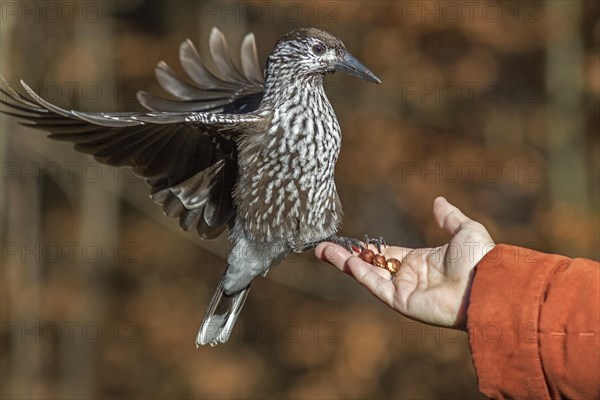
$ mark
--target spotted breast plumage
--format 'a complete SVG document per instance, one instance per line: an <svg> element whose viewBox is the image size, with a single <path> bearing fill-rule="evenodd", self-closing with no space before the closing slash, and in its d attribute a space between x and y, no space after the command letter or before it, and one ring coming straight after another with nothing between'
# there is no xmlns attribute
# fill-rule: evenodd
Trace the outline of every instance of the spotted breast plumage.
<svg viewBox="0 0 600 400"><path fill-rule="evenodd" d="M347 245L355 241L334 236L341 224L342 210L334 179L334 170L341 146L341 129L323 87L324 76L335 71L343 71L365 80L378 83L379 79L349 53L339 39L326 32L311 28L294 31L280 38L269 56L264 74L259 66L254 37L250 34L243 41L241 51L241 70L232 62L224 36L215 27L209 37L210 50L218 71L213 73L204 64L190 41L182 42L179 60L193 84L181 79L162 61L156 67L156 76L162 87L176 99L167 99L139 91L138 100L150 111L143 113L94 113L66 110L48 103L22 82L27 97L20 94L3 80L2 112L25 120L24 125L50 132L50 138L72 142L77 150L91 154L99 161L114 166L129 166L150 184L152 199L161 205L168 216L179 218L180 226L187 231L196 230L202 238L214 238L227 228L234 246L228 258L228 266L210 303L196 340L197 345L225 343L229 337L255 277L265 274L291 251L303 251L326 239Z"/></svg>

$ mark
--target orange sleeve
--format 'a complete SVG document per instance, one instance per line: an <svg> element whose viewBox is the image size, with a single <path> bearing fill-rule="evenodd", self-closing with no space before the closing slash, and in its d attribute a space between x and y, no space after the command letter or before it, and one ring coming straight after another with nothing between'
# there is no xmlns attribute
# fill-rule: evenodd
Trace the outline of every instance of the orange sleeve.
<svg viewBox="0 0 600 400"><path fill-rule="evenodd" d="M467 326L474 364L477 372L480 390L486 395L493 398L600 398L600 263L585 259L571 259L563 256L546 254L523 248L505 245L498 245L477 264L469 302Z"/></svg>

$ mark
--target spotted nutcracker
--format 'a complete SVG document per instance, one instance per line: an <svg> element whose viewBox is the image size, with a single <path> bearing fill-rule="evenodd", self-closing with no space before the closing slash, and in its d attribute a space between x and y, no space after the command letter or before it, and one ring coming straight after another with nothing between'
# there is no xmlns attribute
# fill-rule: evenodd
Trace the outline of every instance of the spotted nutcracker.
<svg viewBox="0 0 600 400"><path fill-rule="evenodd" d="M162 98L140 91L137 98L150 112L95 113L64 110L44 100L21 81L28 97L22 96L2 80L2 112L25 120L24 125L50 132L49 137L74 143L76 150L93 155L97 161L113 166L129 166L151 186L151 198L162 206L166 215L178 218L181 227L187 231L195 230L203 239L214 238L227 228L234 246L228 258L228 266L213 296L196 340L197 345L225 343L228 339L255 277L265 274L291 251L304 251L325 240L348 246L359 244L356 240L334 236L341 223L342 209L334 180L334 167L340 150L341 132L336 116L323 88L324 75L341 70L366 81L381 83L377 77L348 52L341 41L327 32L315 29L300 29L283 36L269 55L264 75L259 65L254 36L246 35L241 47L241 70L232 62L223 33L214 27L210 36L210 52L218 71L212 72L204 65L190 40L184 41L180 47L180 61L192 84L181 79L162 61L155 70L159 84L176 99Z"/></svg>

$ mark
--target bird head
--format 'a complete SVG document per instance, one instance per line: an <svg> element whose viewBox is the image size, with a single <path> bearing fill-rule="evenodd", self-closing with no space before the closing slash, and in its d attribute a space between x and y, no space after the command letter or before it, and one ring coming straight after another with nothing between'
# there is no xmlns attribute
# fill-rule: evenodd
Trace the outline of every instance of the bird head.
<svg viewBox="0 0 600 400"><path fill-rule="evenodd" d="M287 75L287 79L297 79L315 77L321 77L326 74L342 71L366 81L377 83L382 83L369 69L347 51L341 40L326 32L313 28L307 28L294 31L287 34L278 41L268 60L267 67L267 76L271 73L281 75Z"/></svg>

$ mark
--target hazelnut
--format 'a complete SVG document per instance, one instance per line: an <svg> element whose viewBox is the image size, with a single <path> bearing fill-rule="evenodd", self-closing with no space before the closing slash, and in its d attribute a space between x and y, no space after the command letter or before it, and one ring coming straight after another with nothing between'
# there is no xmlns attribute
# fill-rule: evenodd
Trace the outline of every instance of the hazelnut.
<svg viewBox="0 0 600 400"><path fill-rule="evenodd" d="M374 256L375 258L375 254L372 250L368 249L364 249L360 254L359 257L364 261L368 263L372 263Z"/></svg>
<svg viewBox="0 0 600 400"><path fill-rule="evenodd" d="M400 268L401 263L398 259L394 258L391 258L387 260L386 265L386 269L392 274L393 274L397 273Z"/></svg>
<svg viewBox="0 0 600 400"><path fill-rule="evenodd" d="M379 267L384 268L385 268L386 264L386 260L384 256L382 254L378 254L376 255L375 255L372 261L372 264Z"/></svg>

